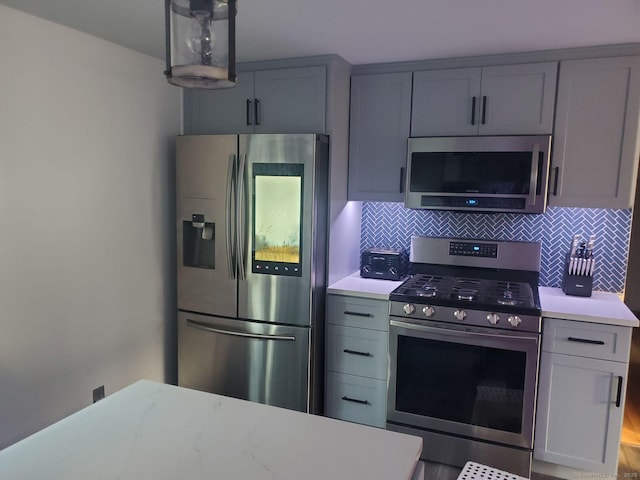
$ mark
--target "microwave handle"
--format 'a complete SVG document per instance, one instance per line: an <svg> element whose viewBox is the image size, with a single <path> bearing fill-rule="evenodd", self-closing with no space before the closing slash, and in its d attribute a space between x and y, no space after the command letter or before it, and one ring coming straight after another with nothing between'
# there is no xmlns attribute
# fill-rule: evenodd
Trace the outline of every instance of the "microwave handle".
<svg viewBox="0 0 640 480"><path fill-rule="evenodd" d="M533 147L532 157L531 164L531 170L529 190L529 204L534 207L536 200L536 190L538 179L538 167L540 147L537 143Z"/></svg>
<svg viewBox="0 0 640 480"><path fill-rule="evenodd" d="M404 193L405 173L405 167L401 167L400 170L400 180L399 193Z"/></svg>

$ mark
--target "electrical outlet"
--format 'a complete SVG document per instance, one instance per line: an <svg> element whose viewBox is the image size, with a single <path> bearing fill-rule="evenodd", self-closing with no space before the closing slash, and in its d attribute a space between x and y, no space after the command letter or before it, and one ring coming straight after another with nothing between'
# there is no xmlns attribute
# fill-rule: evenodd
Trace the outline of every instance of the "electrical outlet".
<svg viewBox="0 0 640 480"><path fill-rule="evenodd" d="M98 387L93 390L93 403L95 403L105 397L105 389L103 384L102 386Z"/></svg>

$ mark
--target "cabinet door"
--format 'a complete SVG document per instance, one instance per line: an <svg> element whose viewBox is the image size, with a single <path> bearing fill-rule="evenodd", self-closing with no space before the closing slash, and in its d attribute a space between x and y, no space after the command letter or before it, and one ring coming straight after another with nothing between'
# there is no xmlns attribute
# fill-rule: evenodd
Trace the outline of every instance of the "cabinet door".
<svg viewBox="0 0 640 480"><path fill-rule="evenodd" d="M439 136L476 135L478 131L478 113L480 109L480 90L481 68L469 68L467 69L456 69L415 72L413 76L413 87L411 129L411 136Z"/></svg>
<svg viewBox="0 0 640 480"><path fill-rule="evenodd" d="M257 113L257 120L255 128L255 133L326 133L325 120L326 92L326 68L322 66L260 71L255 72L255 97Z"/></svg>
<svg viewBox="0 0 640 480"><path fill-rule="evenodd" d="M546 352L542 352L540 364L540 374L534 448L534 458L548 462L595 472L611 473L617 471L618 453L622 425L627 369L626 363L608 361Z"/></svg>
<svg viewBox="0 0 640 480"><path fill-rule="evenodd" d="M633 202L639 152L638 134L640 110L640 57L619 57L560 62L560 70L552 166L553 172L549 204L553 206L629 209Z"/></svg>
<svg viewBox="0 0 640 480"><path fill-rule="evenodd" d="M412 77L410 72L388 74L360 75L352 76L349 158L349 200L392 201L404 201L404 172L406 161L410 122Z"/></svg>
<svg viewBox="0 0 640 480"><path fill-rule="evenodd" d="M235 87L224 89L184 89L184 134L230 134L253 133L253 121L252 104L247 109L247 100L253 101L254 81L253 72L238 72L238 81Z"/></svg>
<svg viewBox="0 0 640 480"><path fill-rule="evenodd" d="M551 134L553 130L553 120L558 62L543 63L486 67L482 68L481 110L480 108L479 131L480 135L543 134Z"/></svg>

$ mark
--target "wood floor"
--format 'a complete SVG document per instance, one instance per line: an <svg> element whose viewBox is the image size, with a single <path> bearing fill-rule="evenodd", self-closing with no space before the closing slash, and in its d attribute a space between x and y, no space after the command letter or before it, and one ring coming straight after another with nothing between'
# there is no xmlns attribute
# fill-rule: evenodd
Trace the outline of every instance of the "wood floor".
<svg viewBox="0 0 640 480"><path fill-rule="evenodd" d="M634 328L633 330L629 368L623 425L622 438L622 444L640 445L640 328Z"/></svg>
<svg viewBox="0 0 640 480"><path fill-rule="evenodd" d="M640 328L634 328L633 331L627 388L623 426L619 456L618 473L617 478L622 479L627 478L631 480L640 479ZM453 467L429 462L425 463L425 480L456 480L462 468ZM531 480L559 480L553 477L532 472ZM597 476L593 478L605 478Z"/></svg>

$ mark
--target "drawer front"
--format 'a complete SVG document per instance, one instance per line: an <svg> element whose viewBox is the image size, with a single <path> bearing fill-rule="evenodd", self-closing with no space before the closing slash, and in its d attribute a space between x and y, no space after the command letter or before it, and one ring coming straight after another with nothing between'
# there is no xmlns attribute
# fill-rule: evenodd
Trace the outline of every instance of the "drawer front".
<svg viewBox="0 0 640 480"><path fill-rule="evenodd" d="M384 331L388 331L388 314L389 310L388 301L336 295L328 295L327 323L359 328L364 328Z"/></svg>
<svg viewBox="0 0 640 480"><path fill-rule="evenodd" d="M385 380L387 379L388 333L381 331L347 327L336 325L327 325L327 369L331 371Z"/></svg>
<svg viewBox="0 0 640 480"><path fill-rule="evenodd" d="M578 356L623 362L627 362L629 357L631 337L631 328L627 327L606 325L593 323L573 321L549 318L544 318L544 325L542 350L547 352L568 354Z"/></svg>
<svg viewBox="0 0 640 480"><path fill-rule="evenodd" d="M381 428L385 428L386 416L386 382L382 380L371 379L332 372L328 372L326 390L326 416Z"/></svg>

